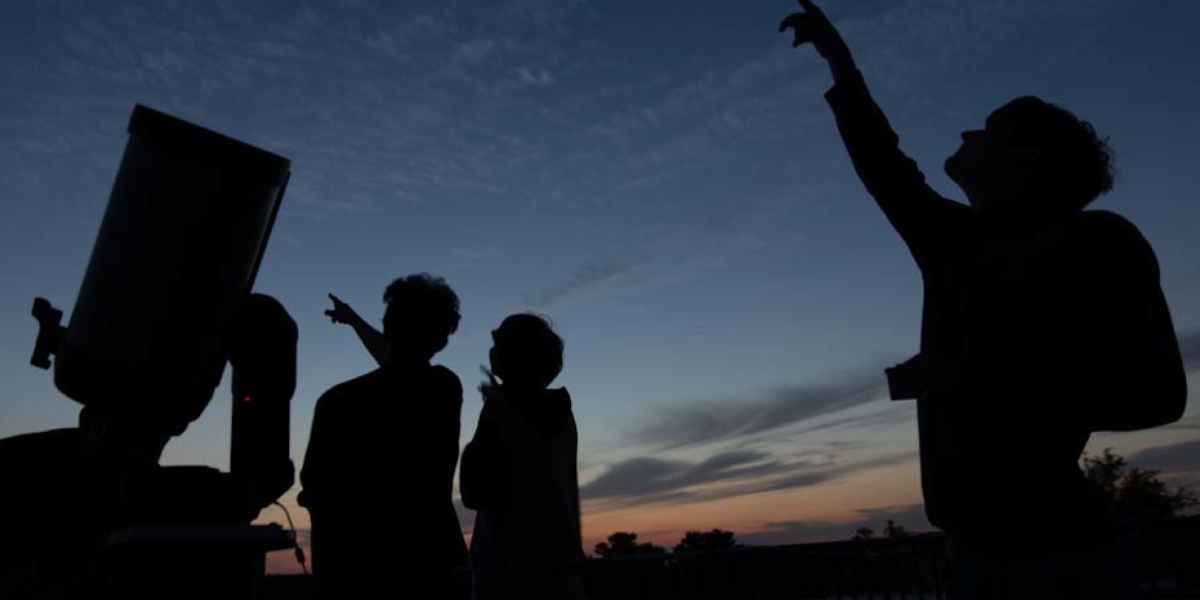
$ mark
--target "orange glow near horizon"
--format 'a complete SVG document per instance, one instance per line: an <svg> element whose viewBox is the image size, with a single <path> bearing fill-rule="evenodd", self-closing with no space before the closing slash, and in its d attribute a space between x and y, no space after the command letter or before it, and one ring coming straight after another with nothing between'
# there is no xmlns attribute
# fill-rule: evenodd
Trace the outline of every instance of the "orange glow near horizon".
<svg viewBox="0 0 1200 600"><path fill-rule="evenodd" d="M832 523L850 523L862 518L860 509L905 507L921 502L916 465L914 461L903 465L867 471L846 479L804 488L752 494L689 504L665 504L631 507L588 514L588 507L585 502L583 529L585 550L590 554L596 543L603 541L612 533L622 531L637 533L639 542L650 542L670 549L690 530L706 531L717 528L743 535L758 532L768 523L798 521ZM794 540L798 543L823 540Z"/></svg>
<svg viewBox="0 0 1200 600"><path fill-rule="evenodd" d="M740 536L760 531L765 524L777 522L851 523L862 519L861 509L906 507L921 502L917 466L914 460L904 464L865 471L849 477L814 486L683 504L654 504L605 509L585 501L583 508L583 550L591 556L596 545L616 531L637 532L639 542L648 542L671 549L689 530L707 531L716 528L731 531ZM269 553L267 557L267 573L287 574L301 573L292 550ZM307 511L296 505L293 495L285 500L298 530L309 529L310 521ZM283 515L265 512L258 522L279 522ZM462 526L467 541L472 523L464 522ZM796 543L832 540L822 539L795 539ZM305 552L311 566L311 551L305 546ZM853 532L848 529L844 539L848 539Z"/></svg>

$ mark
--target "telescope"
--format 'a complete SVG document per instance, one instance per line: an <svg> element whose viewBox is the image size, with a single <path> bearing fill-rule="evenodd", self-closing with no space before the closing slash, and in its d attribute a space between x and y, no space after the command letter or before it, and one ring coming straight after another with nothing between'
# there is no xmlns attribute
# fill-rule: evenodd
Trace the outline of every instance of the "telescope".
<svg viewBox="0 0 1200 600"><path fill-rule="evenodd" d="M250 523L294 483L294 466L289 457L289 404L295 388L297 328L277 299L251 291L290 176L290 160L151 108L136 104L129 119L127 144L68 325L62 326L63 313L42 297L35 299L32 312L40 326L30 363L52 371L55 388L80 406L79 426L0 439L0 539L0 597L58 597L72 594L183 597L256 597L261 590L266 552L294 546L294 537L277 525L255 526ZM228 364L232 371L232 417L229 473L207 466L165 466L158 464L165 445L205 412Z"/></svg>

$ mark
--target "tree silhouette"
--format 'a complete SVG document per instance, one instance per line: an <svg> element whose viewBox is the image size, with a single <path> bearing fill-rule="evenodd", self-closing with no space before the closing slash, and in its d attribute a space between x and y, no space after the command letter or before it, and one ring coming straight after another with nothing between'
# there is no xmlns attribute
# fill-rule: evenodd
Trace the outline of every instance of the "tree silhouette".
<svg viewBox="0 0 1200 600"><path fill-rule="evenodd" d="M892 519L888 519L884 528L882 537L877 537L875 530L864 526L857 529L851 541L858 541L878 539L900 539L909 538L914 535L904 527L896 524Z"/></svg>
<svg viewBox="0 0 1200 600"><path fill-rule="evenodd" d="M1082 462L1086 477L1092 487L1109 506L1116 518L1160 518L1177 516L1200 503L1194 491L1186 487L1176 487L1173 491L1158 478L1160 471L1129 466L1124 458L1112 452L1111 448L1106 448L1100 455L1084 455Z"/></svg>
<svg viewBox="0 0 1200 600"><path fill-rule="evenodd" d="M875 539L875 533L873 529L864 526L858 528L851 541L859 541Z"/></svg>
<svg viewBox="0 0 1200 600"><path fill-rule="evenodd" d="M608 542L601 542L595 545L595 553L603 558L634 556L657 555L665 554L666 548L648 543L637 543L637 534L629 532L616 532L607 537Z"/></svg>
<svg viewBox="0 0 1200 600"><path fill-rule="evenodd" d="M678 544L674 548L674 552L694 552L720 550L741 547L741 544L736 543L733 532L718 529L714 529L708 532L688 531Z"/></svg>
<svg viewBox="0 0 1200 600"><path fill-rule="evenodd" d="M909 538L912 534L902 526L894 524L893 519L888 519L884 531L884 537L888 539L898 539Z"/></svg>

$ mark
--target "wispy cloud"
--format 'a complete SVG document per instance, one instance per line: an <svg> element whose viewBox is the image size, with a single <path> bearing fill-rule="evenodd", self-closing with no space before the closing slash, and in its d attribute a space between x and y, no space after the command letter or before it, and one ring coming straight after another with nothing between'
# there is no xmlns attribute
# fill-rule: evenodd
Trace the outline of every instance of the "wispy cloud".
<svg viewBox="0 0 1200 600"><path fill-rule="evenodd" d="M1134 465L1145 468L1157 469L1167 472L1193 472L1200 471L1200 466L1197 459L1200 455L1200 439L1175 444L1144 449L1129 457L1128 462Z"/></svg>
<svg viewBox="0 0 1200 600"><path fill-rule="evenodd" d="M639 263L630 261L588 265L571 273L562 281L532 297L529 301L534 307L543 310L577 295L599 291L633 281L632 274L637 271Z"/></svg>
<svg viewBox="0 0 1200 600"><path fill-rule="evenodd" d="M584 497L590 499L655 499L674 496L688 489L718 482L729 483L744 479L778 474L790 470L789 466L776 461L767 461L769 455L759 452L731 452L714 455L701 462L694 462L648 457L638 457L609 466L603 474L585 485L581 491Z"/></svg>
<svg viewBox="0 0 1200 600"><path fill-rule="evenodd" d="M594 511L637 505L691 503L744 495L805 488L878 467L896 465L916 458L912 450L868 446L855 441L812 434L837 429L856 433L888 427L911 416L911 408L885 404L877 408L861 409L865 404L883 394L882 367L873 365L834 375L825 381L772 388L719 402L688 402L655 411L645 425L626 436L618 452L627 457L601 466L600 473L580 490ZM798 446L787 441L804 434L806 442ZM701 448L708 449L707 458L695 459Z"/></svg>
<svg viewBox="0 0 1200 600"><path fill-rule="evenodd" d="M47 140L117 142L132 98L292 158L296 167L284 215L310 220L378 212L390 206L508 189L528 152L513 146L497 113L520 105L520 88L550 85L563 51L552 41L566 34L561 25L589 7L584 2L526 1L466 8L428 1L396 4L371 2L339 7L283 7L251 11L224 8L205 10L174 3L99 12L71 6L32 8L46 39L62 39L52 53L31 49L27 62L0 61L0 68L37 83L25 86L25 97L42 112L69 117L49 129L23 125L10 132L0 117L0 129L29 161L46 165L69 163L76 172L82 161L36 145ZM464 101L487 96L485 111L464 111ZM98 114L112 122L102 136L97 133ZM111 173L111 159L98 172Z"/></svg>
<svg viewBox="0 0 1200 600"><path fill-rule="evenodd" d="M863 414L856 414L834 419L819 419L814 423L801 426L795 430L793 435L797 436L833 430L867 429L899 423L915 419L916 413L911 404L905 403L893 404L882 410L874 411Z"/></svg>
<svg viewBox="0 0 1200 600"><path fill-rule="evenodd" d="M526 85L543 86L552 84L554 80L550 73L545 68L529 67L519 67L516 72L518 84Z"/></svg>
<svg viewBox="0 0 1200 600"><path fill-rule="evenodd" d="M915 453L901 452L860 460L852 460L830 453L819 459L788 457L756 451L737 451L719 453L699 462L648 457L633 458L609 466L604 473L581 488L581 494L593 510L600 511L628 506L661 503L676 504L715 500L744 495L801 488L820 484L865 470L902 463L914 459Z"/></svg>
<svg viewBox="0 0 1200 600"><path fill-rule="evenodd" d="M510 21L521 21L533 23L540 28L558 28L563 26L563 22L580 12L590 13L595 12L587 0L516 0L509 2L503 3L497 10L501 17Z"/></svg>
<svg viewBox="0 0 1200 600"><path fill-rule="evenodd" d="M879 399L885 389L882 374L883 365L873 365L825 382L783 386L717 402L697 403L663 409L653 420L633 435L635 441L651 447L669 449L734 440L794 426L813 419Z"/></svg>
<svg viewBox="0 0 1200 600"><path fill-rule="evenodd" d="M1029 37L1049 32L1060 38L1086 33L1104 16L1121 7L1117 0L1064 0L1052 2L1037 0L1018 0L1007 2L964 2L956 0L909 0L904 2L858 6L847 3L833 10L832 16L848 41L856 49L860 63L880 86L892 89L923 92L922 79L932 72L973 64L995 52L997 48L1028 49Z"/></svg>

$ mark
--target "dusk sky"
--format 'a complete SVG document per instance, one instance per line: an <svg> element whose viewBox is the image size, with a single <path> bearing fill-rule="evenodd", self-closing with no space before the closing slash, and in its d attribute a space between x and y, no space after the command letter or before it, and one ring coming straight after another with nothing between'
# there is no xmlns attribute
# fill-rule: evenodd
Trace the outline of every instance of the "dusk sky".
<svg viewBox="0 0 1200 600"><path fill-rule="evenodd" d="M435 358L463 380L462 444L471 438L481 403L475 387L490 344L488 332L510 313L531 310L548 315L566 342L566 368L556 383L570 390L579 427L585 550L615 530L636 531L644 540L670 546L688 529L724 528L753 544L848 539L861 524L879 528L887 517L913 529L928 528L921 511L914 405L885 400L883 368L916 352L921 302L920 275L903 245L857 180L822 95L832 81L812 47L794 49L776 26L799 6L789 0L667 2L600 0L260 2L158 0L142 2L9 2L0 7L0 343L0 437L76 424L78 406L54 389L52 374L28 365L38 328L29 313L34 296L43 296L70 315L120 160L131 108L138 102L290 158L293 175L254 290L278 297L300 325L299 382L292 404L292 458L300 467L315 401L323 391L374 366L350 330L323 317L332 291L378 324L384 287L396 276L425 271L445 277L461 297L463 321L446 350ZM1139 227L1158 253L1164 288L1191 374L1189 411L1180 423L1140 433L1094 435L1089 450L1109 447L1178 484L1200 485L1200 234L1200 81L1196 69L1200 3L1193 0L828 0L821 5L852 47L873 93L935 189L962 198L940 169L964 129L979 128L990 111L1017 95L1035 94L1089 119L1116 149L1116 189L1093 205L1123 214ZM229 467L229 370L206 414L168 446L164 463ZM407 519L381 499L365 520ZM296 487L282 498L303 530L309 515L295 504ZM277 552L274 570L292 570L290 554ZM403 492L405 464L393 464L397 488ZM259 520L287 522L273 507Z"/></svg>

